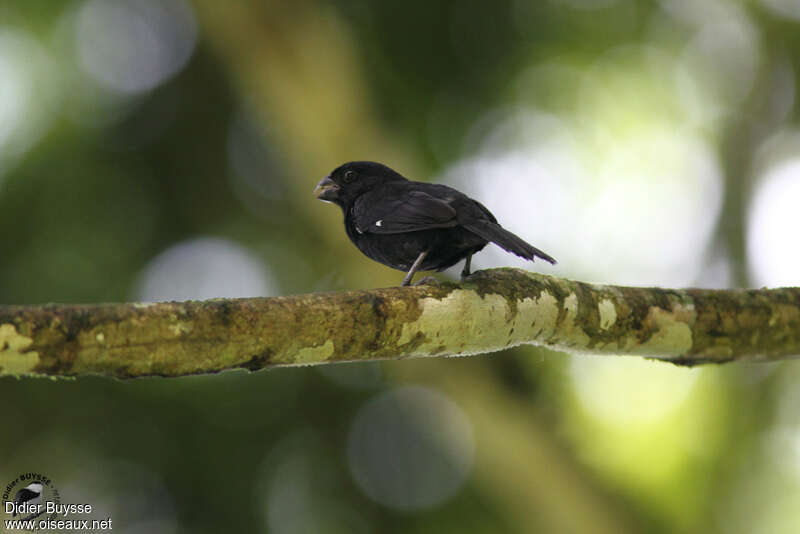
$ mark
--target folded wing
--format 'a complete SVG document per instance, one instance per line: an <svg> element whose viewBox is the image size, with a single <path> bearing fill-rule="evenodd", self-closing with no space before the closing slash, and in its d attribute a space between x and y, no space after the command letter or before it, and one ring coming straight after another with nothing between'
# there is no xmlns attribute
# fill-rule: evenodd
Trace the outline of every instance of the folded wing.
<svg viewBox="0 0 800 534"><path fill-rule="evenodd" d="M453 227L458 224L456 210L444 200L439 199L421 191L412 191L394 201L388 203L384 202L376 203L367 198L357 200L353 209L353 213L357 229L363 233L390 234L419 231L428 229Z"/></svg>

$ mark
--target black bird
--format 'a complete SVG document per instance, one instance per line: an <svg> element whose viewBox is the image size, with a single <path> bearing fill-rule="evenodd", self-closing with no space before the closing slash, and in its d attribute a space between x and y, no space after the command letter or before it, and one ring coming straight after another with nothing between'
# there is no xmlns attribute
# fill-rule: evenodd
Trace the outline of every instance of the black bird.
<svg viewBox="0 0 800 534"><path fill-rule="evenodd" d="M317 198L337 204L343 210L346 233L360 251L370 258L392 268L408 272L401 285L408 285L417 270L443 270L466 258L462 278L470 275L471 255L484 248L488 242L493 242L505 250L532 261L536 256L555 265L556 260L499 225L496 219L486 207L453 188L443 185L410 181L383 164L366 161L356 161L343 164L318 183L314 191Z"/></svg>
<svg viewBox="0 0 800 534"><path fill-rule="evenodd" d="M41 504L41 497L43 489L43 485L38 482L34 482L21 489L15 494L14 503L17 506L24 504L27 504L32 506ZM16 517L17 514L16 507L11 517ZM30 517L34 517L41 514L35 514Z"/></svg>

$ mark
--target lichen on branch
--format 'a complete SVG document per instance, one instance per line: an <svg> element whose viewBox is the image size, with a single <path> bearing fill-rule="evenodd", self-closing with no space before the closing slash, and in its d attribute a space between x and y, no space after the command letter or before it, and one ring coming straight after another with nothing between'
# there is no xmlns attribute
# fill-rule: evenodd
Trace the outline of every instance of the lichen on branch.
<svg viewBox="0 0 800 534"><path fill-rule="evenodd" d="M490 352L523 344L535 344L566 352L639 355L685 365L736 360L770 361L800 354L800 288L745 290L683 290L593 285L515 269L496 269L477 272L464 282L267 298L223 299L184 302L82 305L0 306L0 375L76 376L98 374L123 378L154 375L171 376L216 372L234 368L258 369L275 366L320 364L326 362L464 355Z"/></svg>

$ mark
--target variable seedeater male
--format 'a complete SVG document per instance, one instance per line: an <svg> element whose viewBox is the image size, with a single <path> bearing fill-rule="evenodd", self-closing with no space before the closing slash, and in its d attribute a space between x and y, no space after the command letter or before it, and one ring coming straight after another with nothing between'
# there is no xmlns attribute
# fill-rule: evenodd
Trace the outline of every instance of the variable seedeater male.
<svg viewBox="0 0 800 534"><path fill-rule="evenodd" d="M316 198L336 204L343 210L346 233L360 251L370 258L392 268L408 272L401 285L409 285L416 270L444 270L465 259L462 277L469 276L471 257L491 242L516 255L532 261L536 256L555 265L555 259L502 227L485 206L449 186L410 181L383 164L366 161L356 161L343 164L318 183L315 189Z"/></svg>

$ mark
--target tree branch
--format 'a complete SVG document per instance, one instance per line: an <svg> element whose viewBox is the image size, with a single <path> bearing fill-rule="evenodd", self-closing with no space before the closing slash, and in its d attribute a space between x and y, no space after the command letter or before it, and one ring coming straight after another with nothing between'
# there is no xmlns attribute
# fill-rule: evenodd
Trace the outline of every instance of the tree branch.
<svg viewBox="0 0 800 534"><path fill-rule="evenodd" d="M326 362L478 354L523 344L536 344L567 352L639 355L685 365L736 360L772 361L800 354L800 288L748 290L682 290L591 285L514 269L496 269L477 272L465 282L279 297L139 304L0 306L0 375L78 376L88 374L130 377L153 375L172 376L214 372L234 368L258 369L272 366L316 364Z"/></svg>

